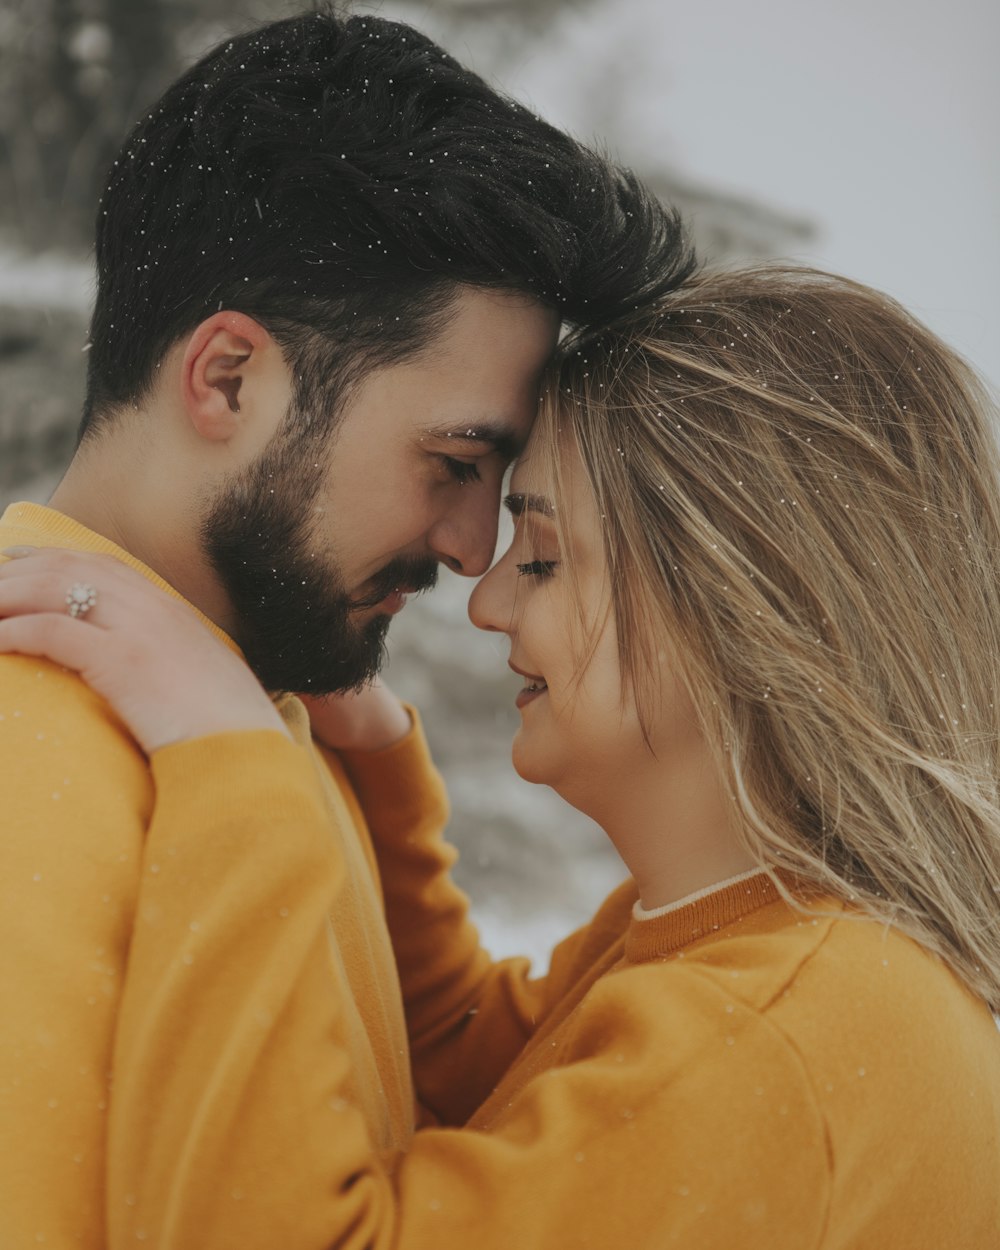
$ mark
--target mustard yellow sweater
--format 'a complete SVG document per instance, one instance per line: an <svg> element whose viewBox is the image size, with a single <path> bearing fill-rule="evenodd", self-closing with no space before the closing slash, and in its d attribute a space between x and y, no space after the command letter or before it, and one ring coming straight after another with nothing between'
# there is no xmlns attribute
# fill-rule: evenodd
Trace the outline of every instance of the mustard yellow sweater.
<svg viewBox="0 0 1000 1250"><path fill-rule="evenodd" d="M441 838L445 799L418 733L385 752L345 760L375 839L403 986L418 1092L437 1117L403 1152L380 1149L359 1102L349 998L329 934L351 879L341 851L331 838L312 762L302 749L264 732L218 736L165 749L154 758L156 805L147 842L116 1057L110 1152L121 1184L111 1215L116 1247L140 1238L158 1250L571 1250L664 1250L991 1250L1000 1244L1000 1036L988 1011L940 963L900 935L821 900L805 915L788 908L762 874L652 919L636 919L632 884L614 891L591 922L556 949L549 976L532 982L523 961L489 962L447 873L453 854Z"/></svg>
<svg viewBox="0 0 1000 1250"><path fill-rule="evenodd" d="M72 674L35 658L0 657L0 1250L104 1250L142 1243L133 1216L147 1211L145 1181L135 1184L132 1097L147 1098L144 1091L129 1092L135 1013L123 991L133 936L141 953L144 928L134 925L141 905L144 926L156 924L155 902L143 900L143 876L154 882L161 867L179 893L209 885L219 891L201 919L214 937L219 904L237 908L252 931L256 923L253 899L240 897L240 873L278 885L284 868L271 832L289 819L283 791L308 793L308 830L339 864L335 912L323 924L329 996L337 1002L339 1057L349 1068L339 1085L354 1106L373 1150L390 1152L406 1144L413 1129L413 1103L403 1011L367 830L346 776L334 756L324 763L309 742L308 717L299 701L288 697L278 705L299 746L262 734L260 781L253 753L213 779L201 761L173 776L173 801L158 801L149 762L106 705ZM330 1006L290 995L270 1023L252 1004L217 987L214 1007L228 1037L211 1061L225 1064L227 1080L207 1121L189 1120L183 1104L158 1128L157 1141L172 1175L156 1174L157 1226L187 1228L172 1244L195 1250L203 1244L177 1206L189 1172L201 1167L195 1139L234 1159L232 1166L212 1160L208 1184L216 1209L216 1230L239 1227L239 1186L251 1194L260 1177L282 1177L287 1227L315 1228L307 1213L294 1220L294 1202L321 1199L331 1177L284 1166L303 1130L293 1114L283 1119L281 1088L255 1113L244 1084L261 1081L259 1054L245 1043L244 1030L275 1034L278 1085L296 1090L288 1111L326 1087L328 1071L300 1066L286 1046L286 1028L307 1048L325 1038ZM55 545L115 555L169 591L163 582L115 545L52 510L22 503L9 508L0 522L0 548L18 544ZM225 842L212 859L201 795L220 796L242 833L238 871L231 874ZM175 1018L164 1071L166 1093L213 1031L192 1018L190 1031ZM243 955L266 961L280 981L284 961L296 965L294 938L287 948L264 924ZM196 940L199 917L185 917L185 937ZM296 881L287 905L297 909L304 882ZM199 849L197 859L182 854L192 834ZM258 857L251 825L261 834ZM152 856L142 861L147 836Z"/></svg>

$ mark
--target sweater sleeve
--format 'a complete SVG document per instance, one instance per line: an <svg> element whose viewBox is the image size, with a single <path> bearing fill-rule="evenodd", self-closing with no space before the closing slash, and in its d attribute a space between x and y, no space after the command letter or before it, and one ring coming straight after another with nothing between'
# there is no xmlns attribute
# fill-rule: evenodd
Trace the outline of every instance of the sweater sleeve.
<svg viewBox="0 0 1000 1250"><path fill-rule="evenodd" d="M126 962L145 826L153 798L145 758L96 696L74 676L44 662L3 655L0 661L0 947L4 953L0 974L0 1240L2 1246L105 1248L104 1151L115 1018Z"/></svg>
<svg viewBox="0 0 1000 1250"><path fill-rule="evenodd" d="M221 736L165 749L153 759L157 790L117 1044L109 1153L111 1250L143 1242L160 1250L457 1250L629 1245L635 1250L697 1244L701 1249L798 1250L817 1244L825 1210L826 1166L821 1125L794 1055L762 1045L753 1016L726 1021L738 1052L721 1036L722 1001L698 983L667 1010L645 968L602 979L588 1009L490 1123L479 1129L434 1128L419 1132L404 1156L377 1156L352 1092L343 1007L346 990L329 947L327 911L336 907L343 874L323 830L322 801L304 751L272 733Z"/></svg>
<svg viewBox="0 0 1000 1250"><path fill-rule="evenodd" d="M463 1124L494 1087L544 1017L546 1003L583 939L584 930L568 938L554 954L549 977L530 978L530 960L516 957L495 962L482 946L469 914L469 900L450 875L458 853L444 836L450 812L443 780L433 763L418 713L409 709L415 725L406 739L379 752L337 752L360 803L375 846L390 932L402 986L416 1090L420 1099L443 1125Z"/></svg>

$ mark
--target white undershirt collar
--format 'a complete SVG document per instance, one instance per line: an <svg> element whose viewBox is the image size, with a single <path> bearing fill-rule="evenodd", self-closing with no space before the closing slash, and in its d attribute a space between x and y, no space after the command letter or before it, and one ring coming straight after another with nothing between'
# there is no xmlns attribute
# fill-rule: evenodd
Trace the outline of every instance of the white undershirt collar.
<svg viewBox="0 0 1000 1250"><path fill-rule="evenodd" d="M711 884L680 899L653 909L645 909L639 900L633 905L633 914L636 920L647 921L669 914L725 888L749 879L763 873L763 869L755 868L724 880Z"/></svg>

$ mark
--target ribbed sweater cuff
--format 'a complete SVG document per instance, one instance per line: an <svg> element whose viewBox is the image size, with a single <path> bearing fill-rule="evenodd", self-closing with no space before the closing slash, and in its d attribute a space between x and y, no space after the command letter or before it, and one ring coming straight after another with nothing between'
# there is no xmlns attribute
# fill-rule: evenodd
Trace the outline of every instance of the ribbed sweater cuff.
<svg viewBox="0 0 1000 1250"><path fill-rule="evenodd" d="M340 758L375 836L382 838L390 834L406 836L418 822L424 825L433 814L436 824L443 827L448 817L448 801L443 781L434 764L419 714L412 706L406 705L413 721L411 732L398 742L378 751L338 751Z"/></svg>

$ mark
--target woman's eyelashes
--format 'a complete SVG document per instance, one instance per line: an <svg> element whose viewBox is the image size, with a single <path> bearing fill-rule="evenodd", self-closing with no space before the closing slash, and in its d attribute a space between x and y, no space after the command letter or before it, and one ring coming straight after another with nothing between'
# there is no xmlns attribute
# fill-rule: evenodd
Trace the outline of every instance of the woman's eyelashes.
<svg viewBox="0 0 1000 1250"><path fill-rule="evenodd" d="M548 577L552 575L559 561L549 560L534 560L523 563L518 563L516 567L519 574L523 576Z"/></svg>

